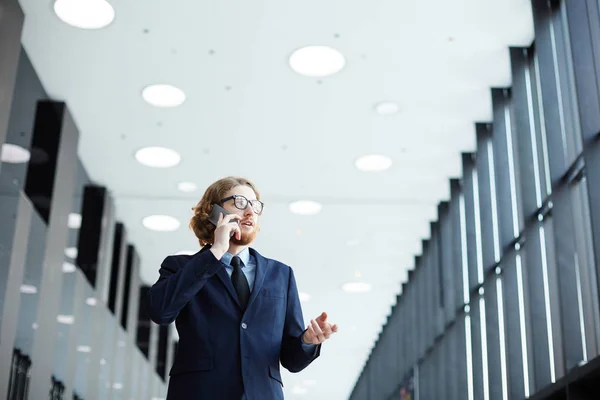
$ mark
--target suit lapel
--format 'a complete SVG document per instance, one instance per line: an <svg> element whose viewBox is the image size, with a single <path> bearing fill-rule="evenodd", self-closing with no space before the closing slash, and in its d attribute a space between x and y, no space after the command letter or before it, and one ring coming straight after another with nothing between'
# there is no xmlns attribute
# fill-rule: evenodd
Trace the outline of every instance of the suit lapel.
<svg viewBox="0 0 600 400"><path fill-rule="evenodd" d="M235 301L237 305L241 308L241 305L238 297L234 287L233 286L231 279L227 273L224 266L223 267L218 269L217 274L217 275L224 285L231 296Z"/></svg>
<svg viewBox="0 0 600 400"><path fill-rule="evenodd" d="M254 249L250 248L250 255L255 257L256 263L256 272L255 276L254 285L250 298L248 302L247 309L249 309L257 296L260 292L262 287L269 267L268 260L262 256L257 252Z"/></svg>
<svg viewBox="0 0 600 400"><path fill-rule="evenodd" d="M231 281L231 279L227 273L224 265L218 269L216 274L221 281L224 285L232 298L241 309L241 305L239 299ZM212 246L206 245L200 252L207 251Z"/></svg>

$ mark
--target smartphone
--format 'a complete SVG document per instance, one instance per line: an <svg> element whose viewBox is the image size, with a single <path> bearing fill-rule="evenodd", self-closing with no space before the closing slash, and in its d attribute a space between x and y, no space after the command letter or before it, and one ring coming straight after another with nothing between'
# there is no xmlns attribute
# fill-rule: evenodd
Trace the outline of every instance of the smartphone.
<svg viewBox="0 0 600 400"><path fill-rule="evenodd" d="M211 212L209 216L209 221L215 225L215 227L218 223L220 213L224 217L230 213L227 211L222 207L217 204L214 204L211 210ZM240 222L237 220L233 220L230 222L238 224Z"/></svg>

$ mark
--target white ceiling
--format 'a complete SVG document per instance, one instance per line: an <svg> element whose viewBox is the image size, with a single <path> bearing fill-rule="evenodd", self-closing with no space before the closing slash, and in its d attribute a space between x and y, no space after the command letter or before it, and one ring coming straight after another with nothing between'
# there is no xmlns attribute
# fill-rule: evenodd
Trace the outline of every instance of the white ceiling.
<svg viewBox="0 0 600 400"><path fill-rule="evenodd" d="M474 122L491 120L490 87L511 85L508 46L529 46L534 38L529 0L316 1L288 2L269 0L212 2L185 0L139 2L112 0L117 19L107 28L93 31L80 30L64 24L53 14L51 1L20 0L27 17L22 41L50 97L66 100L81 132L79 153L93 181L107 186L116 200L118 218L125 223L142 259L142 279L149 284L157 278L159 265L166 255L198 247L187 226L190 210L210 183L226 175L243 175L255 181L267 205L256 247L266 257L277 258L295 268L299 289L312 297L303 304L307 320L326 310L341 331L324 346L321 358L300 374L284 374L286 398L347 399L384 321L429 231L429 223L437 218L436 205L449 196L449 178L461 175L460 152L474 149ZM306 45L330 45L343 53L348 63L339 74L322 79L299 76L286 63L293 50ZM157 109L142 101L141 90L152 83L168 83L184 89L188 100L176 109ZM172 169L154 169L138 165L132 154L144 146L167 146L181 153L182 162ZM354 167L355 158L368 153L388 154L394 161L392 168L382 173L363 173ZM172 215L183 222L179 231L168 233L149 232L140 224L143 217L152 214ZM299 216L289 213L288 203L300 199L322 201L324 210L317 216ZM357 277L374 285L372 293L351 295L342 291L340 285ZM385 100L397 101L402 111L394 116L376 115L374 105ZM179 181L195 181L201 190L187 195L176 190Z"/></svg>

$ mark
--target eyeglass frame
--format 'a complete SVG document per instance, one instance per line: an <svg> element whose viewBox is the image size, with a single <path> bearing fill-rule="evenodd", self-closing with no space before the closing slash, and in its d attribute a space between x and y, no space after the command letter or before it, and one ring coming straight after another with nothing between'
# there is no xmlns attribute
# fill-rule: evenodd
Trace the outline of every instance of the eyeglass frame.
<svg viewBox="0 0 600 400"><path fill-rule="evenodd" d="M233 199L234 201L234 205L237 209L244 210L248 207L248 204L250 204L252 210L255 214L260 215L261 215L264 210L264 203L261 201L257 199L251 200L242 195L234 195L227 197L219 201L218 204L222 206L225 202ZM239 197L243 198L245 199L247 203L245 208L239 208L236 204L235 199ZM260 212L256 212L255 208L254 210L253 202L258 202L261 206L261 210Z"/></svg>

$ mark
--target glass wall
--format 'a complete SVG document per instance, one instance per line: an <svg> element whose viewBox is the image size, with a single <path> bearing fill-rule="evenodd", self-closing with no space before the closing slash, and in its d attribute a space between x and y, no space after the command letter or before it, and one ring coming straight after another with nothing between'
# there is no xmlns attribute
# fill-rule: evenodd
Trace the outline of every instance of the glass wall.
<svg viewBox="0 0 600 400"><path fill-rule="evenodd" d="M352 392L351 399L455 399L484 400L525 399L566 399L569 394L587 398L598 391L600 324L598 267L600 254L600 45L599 5L598 1L532 1L536 39L530 48L511 48L512 87L492 89L493 121L477 125L477 148L473 154L463 154L463 177L451 182L451 199L438 207L438 219L395 306Z"/></svg>

